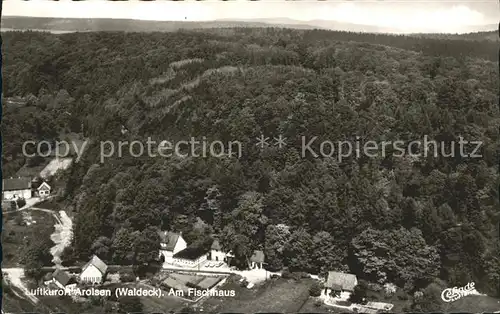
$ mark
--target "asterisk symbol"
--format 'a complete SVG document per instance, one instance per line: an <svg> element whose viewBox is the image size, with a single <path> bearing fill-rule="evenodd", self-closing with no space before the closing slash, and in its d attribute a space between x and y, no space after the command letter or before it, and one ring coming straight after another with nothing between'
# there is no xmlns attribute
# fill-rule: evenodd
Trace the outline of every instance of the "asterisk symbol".
<svg viewBox="0 0 500 314"><path fill-rule="evenodd" d="M286 138L285 138L280 134L278 138L274 137L275 145L277 146L281 149L282 147L287 145L285 141L286 141Z"/></svg>
<svg viewBox="0 0 500 314"><path fill-rule="evenodd" d="M269 137L265 137L265 136L261 134L262 135L258 138L256 138L257 141L256 146L260 146L261 150L262 149L270 144L268 143Z"/></svg>

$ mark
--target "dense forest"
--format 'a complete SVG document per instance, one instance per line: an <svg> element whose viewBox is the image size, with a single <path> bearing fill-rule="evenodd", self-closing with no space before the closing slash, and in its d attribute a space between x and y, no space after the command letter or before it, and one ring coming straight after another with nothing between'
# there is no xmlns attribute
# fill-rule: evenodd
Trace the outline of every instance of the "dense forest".
<svg viewBox="0 0 500 314"><path fill-rule="evenodd" d="M218 235L226 249L232 249L241 265L254 249L264 249L268 268L324 274L328 270L349 271L373 283L392 282L412 293L440 279L455 287L474 281L481 292L499 295L500 260L497 145L500 125L497 90L499 86L497 44L489 41L451 40L310 30L233 28L165 33L90 32L58 35L34 32L4 32L4 97L20 96L27 100L25 106L4 107L4 168L13 171L25 162L20 155L21 142L28 139L56 141L61 133L76 132L92 140L84 156L65 173L66 189L61 201L71 205L75 218L73 247L64 254L68 260L86 260L93 252L112 264L144 264L157 258L158 230L181 231L191 245L206 245L212 235ZM482 143L482 158L385 156L378 158L317 158L301 156L300 137L305 135L337 140L359 138L378 141L421 140L424 135L448 145L461 137ZM173 140L204 137L223 141L238 140L249 148L241 158L219 157L154 158L125 156L100 162L100 140ZM282 135L291 140L283 151L273 147L255 149L255 138L261 135Z"/></svg>

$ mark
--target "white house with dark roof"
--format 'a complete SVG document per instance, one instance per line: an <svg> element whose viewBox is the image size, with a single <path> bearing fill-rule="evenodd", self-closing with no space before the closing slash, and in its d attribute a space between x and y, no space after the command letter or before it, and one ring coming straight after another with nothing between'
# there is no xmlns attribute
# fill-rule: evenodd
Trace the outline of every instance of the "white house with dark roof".
<svg viewBox="0 0 500 314"><path fill-rule="evenodd" d="M108 266L98 257L94 254L91 259L88 263L83 266L82 271L80 275L80 281L82 282L94 284L102 283L105 278Z"/></svg>
<svg viewBox="0 0 500 314"><path fill-rule="evenodd" d="M220 243L216 238L212 243L210 251L210 259L213 261L225 261L227 257L227 253L223 251L222 247Z"/></svg>
<svg viewBox="0 0 500 314"><path fill-rule="evenodd" d="M173 255L173 264L177 266L184 267L196 267L207 260L207 250L199 247L188 247Z"/></svg>
<svg viewBox="0 0 500 314"><path fill-rule="evenodd" d="M354 290L358 283L357 278L354 274L343 273L341 272L329 271L328 273L327 280L325 286L324 293L327 297L331 297L338 298L344 300L348 300L351 294Z"/></svg>
<svg viewBox="0 0 500 314"><path fill-rule="evenodd" d="M50 185L46 182L44 181L43 183L39 185L37 189L38 193L39 196L43 198L43 197L47 197L50 195L51 189Z"/></svg>
<svg viewBox="0 0 500 314"><path fill-rule="evenodd" d="M27 177L19 177L15 178L3 179L2 186L2 196L3 200L16 200L20 198L26 199L30 199L32 197L32 193L31 178Z"/></svg>
<svg viewBox="0 0 500 314"><path fill-rule="evenodd" d="M187 244L180 233L177 233L165 231L160 231L160 246L159 257L164 260L164 266L168 266L166 264L172 264L174 260L174 255L182 251L187 248Z"/></svg>

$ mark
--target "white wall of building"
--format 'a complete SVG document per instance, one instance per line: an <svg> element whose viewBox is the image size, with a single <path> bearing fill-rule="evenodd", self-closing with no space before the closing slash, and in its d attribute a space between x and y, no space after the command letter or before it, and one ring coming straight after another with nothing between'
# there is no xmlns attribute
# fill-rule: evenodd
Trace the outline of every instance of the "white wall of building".
<svg viewBox="0 0 500 314"><path fill-rule="evenodd" d="M165 249L166 245L165 243L161 243L161 247L159 257L161 258L162 254L164 258L164 264L171 264L174 262L173 257L175 254L187 248L187 244L185 240L180 235L178 239L178 240L172 252Z"/></svg>
<svg viewBox="0 0 500 314"><path fill-rule="evenodd" d="M101 283L103 279L102 274L94 265L89 265L80 275L80 281L88 283Z"/></svg>
<svg viewBox="0 0 500 314"><path fill-rule="evenodd" d="M203 255L196 259L197 260L192 260L180 258L175 258L173 259L173 263L179 266L196 267L200 264L206 261L207 261L207 256L208 255L204 254Z"/></svg>
<svg viewBox="0 0 500 314"><path fill-rule="evenodd" d="M23 190L4 191L3 194L3 199L6 200L14 200L18 198L30 199L32 197L32 193L31 189L25 189Z"/></svg>
<svg viewBox="0 0 500 314"><path fill-rule="evenodd" d="M187 244L183 238L181 237L183 236L179 236L178 240L174 248L173 253L174 254L175 254L187 248Z"/></svg>
<svg viewBox="0 0 500 314"><path fill-rule="evenodd" d="M211 260L214 261L224 261L226 257L226 253L225 253L221 251L215 250L211 250Z"/></svg>
<svg viewBox="0 0 500 314"><path fill-rule="evenodd" d="M334 291L331 290L333 289L327 288L326 289L322 289L322 297L330 298L334 298L338 300L346 301L349 300L350 296L351 296L351 292L347 291L341 291L339 295L337 296L335 296Z"/></svg>
<svg viewBox="0 0 500 314"><path fill-rule="evenodd" d="M173 252L171 251L164 250L160 250L160 259L162 255L164 259L164 264L166 263L170 263L170 265L173 261Z"/></svg>

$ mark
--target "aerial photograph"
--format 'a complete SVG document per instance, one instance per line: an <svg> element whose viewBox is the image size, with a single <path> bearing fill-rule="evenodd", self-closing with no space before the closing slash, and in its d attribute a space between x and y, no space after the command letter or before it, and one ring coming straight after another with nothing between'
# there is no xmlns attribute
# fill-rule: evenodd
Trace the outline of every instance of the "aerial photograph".
<svg viewBox="0 0 500 314"><path fill-rule="evenodd" d="M2 259L1 314L208 313L335 313L500 313L500 203L499 2L495 0L344 0L118 1L32 1L10 0L0 2L1 26Z"/></svg>

